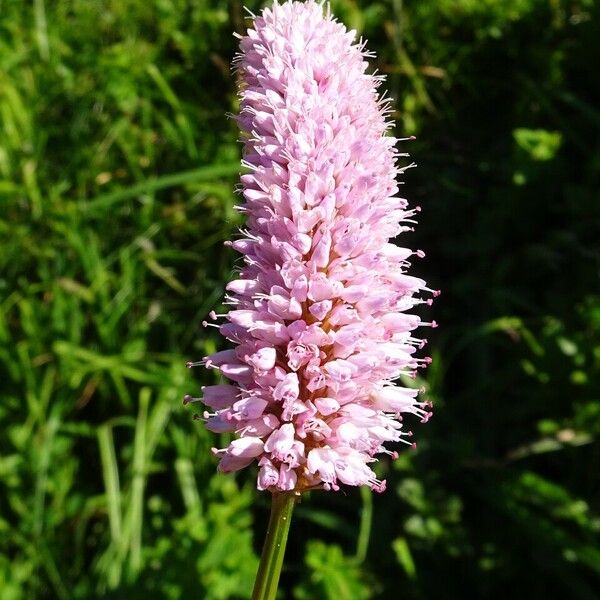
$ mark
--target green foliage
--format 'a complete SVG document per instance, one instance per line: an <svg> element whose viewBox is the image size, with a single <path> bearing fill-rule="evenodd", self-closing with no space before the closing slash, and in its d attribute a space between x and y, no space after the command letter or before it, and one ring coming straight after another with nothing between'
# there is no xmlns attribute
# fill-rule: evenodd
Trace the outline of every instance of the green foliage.
<svg viewBox="0 0 600 600"><path fill-rule="evenodd" d="M235 123L224 115L236 110L235 85L228 65L236 49L231 32L245 29L242 3L211 0L0 0L0 425L0 599L155 598L248 599L264 531L267 498L255 492L251 472L232 478L216 474L210 448L227 442L205 431L180 404L181 396L210 381L210 374L186 371L184 361L211 351L221 342L199 326L208 311L218 305L236 257L221 245L242 223L233 206L239 156ZM290 538L282 596L300 599L423 598L501 597L517 589L522 597L595 599L600 585L598 458L600 454L600 311L597 189L600 185L600 84L596 72L600 6L593 0L332 1L334 13L368 39L394 101L399 133L419 136L409 149L420 166L407 180L407 197L424 208L417 233L405 244L427 250L428 258L414 268L444 293L432 310L441 327L432 333L429 349L435 361L417 384L425 386L437 409L428 426L413 425L419 449L377 466L389 483L386 495L314 493L298 507Z"/></svg>
<svg viewBox="0 0 600 600"><path fill-rule="evenodd" d="M312 541L307 544L305 576L307 581L299 585L295 590L295 597L299 600L307 600L315 598L328 598L342 600L366 600L373 597L372 591L367 582L364 581L356 564L350 559L344 556L342 549L337 545L328 545L319 541Z"/></svg>

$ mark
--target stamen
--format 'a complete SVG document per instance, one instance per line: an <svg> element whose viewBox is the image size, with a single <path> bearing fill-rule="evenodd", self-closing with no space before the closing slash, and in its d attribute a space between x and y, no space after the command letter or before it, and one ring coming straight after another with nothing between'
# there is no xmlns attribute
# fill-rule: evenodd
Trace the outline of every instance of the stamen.
<svg viewBox="0 0 600 600"><path fill-rule="evenodd" d="M437 297L441 295L441 291L439 290L434 290L430 288L427 287L423 287L419 289L429 292L434 296L432 297Z"/></svg>
<svg viewBox="0 0 600 600"><path fill-rule="evenodd" d="M378 449L377 447L377 453L387 454L387 455L391 457L392 461L398 459L399 455L397 451L391 451L382 446L381 445Z"/></svg>
<svg viewBox="0 0 600 600"><path fill-rule="evenodd" d="M428 356L427 357L419 358L413 360L413 363L415 363L419 365L428 365L432 363L432 358Z"/></svg>
<svg viewBox="0 0 600 600"><path fill-rule="evenodd" d="M201 402L203 398L195 398L188 394L186 394L183 398L183 405L185 405L196 402Z"/></svg>
<svg viewBox="0 0 600 600"><path fill-rule="evenodd" d="M429 326L433 328L437 328L438 326L437 322L434 320L431 322L421 322L420 321L419 326Z"/></svg>

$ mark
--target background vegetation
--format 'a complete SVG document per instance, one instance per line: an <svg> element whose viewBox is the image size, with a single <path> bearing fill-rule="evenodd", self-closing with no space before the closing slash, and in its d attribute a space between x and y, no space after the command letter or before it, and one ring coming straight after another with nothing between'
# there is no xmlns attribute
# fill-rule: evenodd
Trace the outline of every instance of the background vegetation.
<svg viewBox="0 0 600 600"><path fill-rule="evenodd" d="M0 599L163 598L248 599L264 531L268 498L255 492L252 472L233 477L217 475L209 448L218 443L180 404L182 395L209 381L209 373L187 372L184 360L199 357L222 343L199 327L207 312L218 305L235 257L221 245L241 223L232 209L239 156L235 124L224 115L236 110L235 83L228 66L236 47L232 32L245 30L245 14L238 0L0 0ZM409 149L421 168L410 171L405 193L424 208L418 230L406 243L428 251L416 270L444 292L432 312L441 325L431 336L432 365L424 380L437 409L428 426L415 425L419 449L379 468L390 484L382 497L351 490L338 494L315 493L299 507L292 533L282 597L299 599L460 598L600 598L600 330L598 189L600 182L600 5L592 0L333 0L334 13L369 39L395 102L398 133L419 136Z"/></svg>

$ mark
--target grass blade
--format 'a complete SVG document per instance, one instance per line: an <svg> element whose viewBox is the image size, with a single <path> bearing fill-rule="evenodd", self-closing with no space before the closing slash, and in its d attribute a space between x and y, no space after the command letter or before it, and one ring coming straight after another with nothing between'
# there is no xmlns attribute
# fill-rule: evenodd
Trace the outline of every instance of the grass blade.
<svg viewBox="0 0 600 600"><path fill-rule="evenodd" d="M135 433L133 461L133 476L130 500L129 504L127 529L130 533L130 565L132 573L136 574L141 568L141 547L145 478L147 434L148 409L152 390L144 388L140 391L139 402L139 407Z"/></svg>
<svg viewBox="0 0 600 600"><path fill-rule="evenodd" d="M106 425L104 425L99 428L97 433L99 444L102 467L102 472L105 489L110 529L112 541L118 546L122 538L121 496L118 467L115 454L112 428Z"/></svg>
<svg viewBox="0 0 600 600"><path fill-rule="evenodd" d="M97 197L88 202L80 202L81 211L87 215L92 215L125 200L167 188L182 185L189 183L204 181L238 174L242 170L240 163L231 163L211 165L188 171L167 175L135 184L127 188L108 193Z"/></svg>

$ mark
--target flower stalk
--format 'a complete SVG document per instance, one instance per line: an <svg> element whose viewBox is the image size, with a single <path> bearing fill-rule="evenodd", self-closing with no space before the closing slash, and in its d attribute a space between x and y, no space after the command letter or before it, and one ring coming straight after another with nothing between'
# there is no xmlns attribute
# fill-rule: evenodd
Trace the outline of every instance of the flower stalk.
<svg viewBox="0 0 600 600"><path fill-rule="evenodd" d="M263 548L252 597L252 600L275 600L282 567L293 510L301 495L296 492L289 493L273 493L269 523Z"/></svg>
<svg viewBox="0 0 600 600"><path fill-rule="evenodd" d="M202 401L208 409L201 414L210 432L235 434L227 446L212 449L222 473L234 472L256 463L258 467L257 488L272 493L272 510L252 600L275 600L294 505L304 490L339 491L342 485L368 487L355 561L362 562L366 556L372 512L370 491L383 492L387 486L370 466L383 454L396 459L399 452L385 445L402 443L415 448L403 414L411 414L425 423L432 415L430 402L418 399L420 390L394 385L403 376L413 377L432 360L417 353L428 342L413 332L421 326L436 327L435 321L425 322L411 310L440 294L409 272L413 257L424 258L424 252L396 245L393 240L412 230L419 209L400 196L398 177L415 164L398 164L407 154L396 149L396 144L413 138L397 139L389 135L391 102L377 91L384 77L369 73L365 42L336 20L323 0L275 2L253 18L233 63L239 79L240 111L237 118L244 146L242 165L249 171L240 176L241 203L236 207L246 217L246 227L228 245L242 255L237 279L228 282L224 313L210 312L205 327L215 327L235 347L215 352L189 365L218 370L229 382L203 386L201 398L184 397L184 403Z"/></svg>

